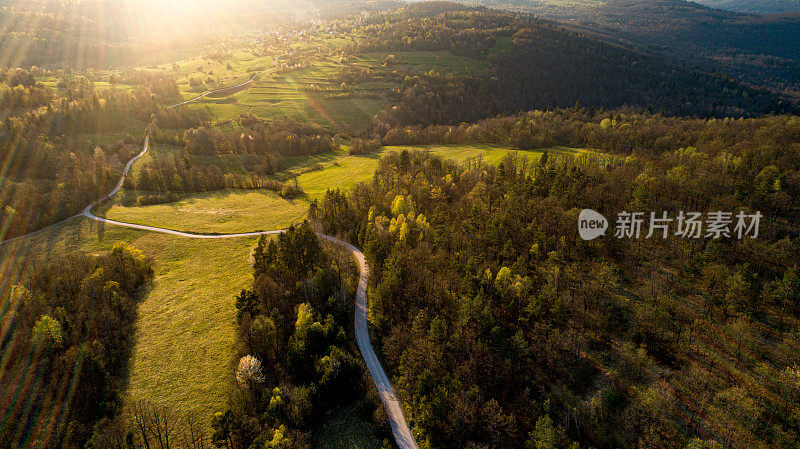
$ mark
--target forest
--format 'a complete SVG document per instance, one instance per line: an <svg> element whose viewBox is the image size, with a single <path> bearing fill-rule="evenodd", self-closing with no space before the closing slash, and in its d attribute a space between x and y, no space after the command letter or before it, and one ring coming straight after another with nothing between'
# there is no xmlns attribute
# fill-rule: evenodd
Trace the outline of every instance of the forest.
<svg viewBox="0 0 800 449"><path fill-rule="evenodd" d="M383 410L357 351L352 330L352 316L357 270L350 254L335 247L321 244L309 223L305 222L272 240L261 238L253 254L253 289L243 290L235 299L238 327L236 376L237 388L230 396L229 408L216 414L212 422L214 443L221 447L237 448L260 447L303 448L310 444L308 431L319 423L328 410L353 404L368 419L381 414Z"/></svg>
<svg viewBox="0 0 800 449"><path fill-rule="evenodd" d="M626 106L672 115L714 117L758 115L764 113L784 113L796 111L797 104L788 96L736 81L730 77L712 74L592 35L566 29L556 23L519 15L468 8L456 4L419 2L400 10L369 16L357 30L368 37L348 50L357 53L372 51L448 50L454 54L487 60L490 72L485 76L460 76L434 72L407 76L398 91L400 97L394 119L401 124L457 124L491 116L529 110L582 105L611 109Z"/></svg>
<svg viewBox="0 0 800 449"><path fill-rule="evenodd" d="M793 418L800 403L797 319L800 312L797 211L798 191L798 119L786 117L740 120L700 120L609 114L604 118L579 109L492 119L461 129L480 142L515 133L537 142L551 134L563 144L577 146L609 141L603 153L585 152L575 156L548 155L531 162L510 154L497 168L474 160L462 166L421 152L393 152L383 157L373 181L347 192L331 191L309 213L324 232L346 237L363 248L372 271L369 295L370 319L386 364L422 447L677 447L792 447L798 443L798 422ZM621 211L759 210L766 216L758 238L686 239L620 239L609 236L588 242L577 238L577 211L590 207L611 218Z"/></svg>
<svg viewBox="0 0 800 449"><path fill-rule="evenodd" d="M179 96L176 82L167 76L133 71L120 78L136 86L132 91L112 88L97 90L86 72L59 71L58 94L34 78L51 72L36 68L31 70L13 69L0 72L0 110L3 120L0 130L0 155L5 163L0 191L3 205L2 222L7 238L23 234L71 217L114 188L128 159L140 151L141 140L130 133L145 129L153 119L168 126L199 126L203 115L187 111L166 110L162 104Z"/></svg>
<svg viewBox="0 0 800 449"><path fill-rule="evenodd" d="M522 13L434 1L400 6L391 1L341 7L324 1L320 14L338 17L291 34L293 18L281 30L218 42L197 58L144 68L100 69L110 61L138 53L115 26L119 17L106 10L91 11L95 1L49 2L37 12L21 2L0 12L0 23L13 31L35 20L41 29L0 35L0 51L30 42L29 53L0 70L0 229L7 240L72 217L112 190L147 135L153 147L126 177L116 208L151 226L217 234L260 229L297 197L286 233L218 245L213 257L204 247L137 229L114 229L147 249L108 241L107 230L78 223L52 238L72 250L45 253L19 276L0 281L0 375L2 412L0 447L150 449L240 449L325 447L320 431L344 410L376 446L393 447L389 420L354 338L354 296L360 274L351 254L318 238L320 231L362 248L369 266L369 334L420 447L433 449L730 448L800 447L800 209L800 122L793 60L797 42L779 43L796 30L795 22L707 13L702 20L719 20L708 34L648 40L645 32L669 33L685 26L685 1L660 25L642 11L665 2L608 2L600 33L592 22L559 23ZM619 238L611 232L590 242L580 239L575 227L584 208L612 218L624 213L739 212L762 215L758 236ZM199 407L164 405L164 391L189 390L188 383L152 376L136 398L125 398L136 332L147 332L153 349L173 329L198 340L174 350L176 355L222 348L202 369L187 362L184 371L222 372L191 378L194 400L222 394ZM149 328L135 326L142 299L177 305L169 314L150 317ZM506 152L502 161L463 157L461 164L435 155L466 148ZM236 87L175 108L169 107L222 82L210 64ZM176 202L174 217L136 215L145 205ZM742 44L721 56L708 42L722 41L726 29ZM693 37L697 40L692 58L663 57ZM67 16L64 8L74 3L107 22ZM297 178L312 170L315 180L306 197ZM219 335L194 325L221 322ZM333 122L340 107L354 122ZM771 78L750 63L777 68ZM237 86L263 69L263 79ZM232 189L270 190L264 195ZM642 21L627 24L632 10Z"/></svg>
<svg viewBox="0 0 800 449"><path fill-rule="evenodd" d="M10 406L4 409L4 420L18 424L0 426L0 447L15 447L101 447L84 445L96 428L114 419L121 409L129 356L133 348L133 328L141 290L153 276L153 262L136 249L120 241L109 253L99 256L84 254L57 255L43 263L38 269L24 276L21 283L12 286L5 282L3 296L9 300L3 303L1 351L3 355L0 401Z"/></svg>

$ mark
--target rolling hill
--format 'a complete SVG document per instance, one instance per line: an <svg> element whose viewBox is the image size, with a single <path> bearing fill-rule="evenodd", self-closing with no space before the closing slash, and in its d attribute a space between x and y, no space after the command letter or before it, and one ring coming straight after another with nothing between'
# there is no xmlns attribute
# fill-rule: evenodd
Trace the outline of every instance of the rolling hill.
<svg viewBox="0 0 800 449"><path fill-rule="evenodd" d="M677 61L727 75L753 85L762 85L774 90L786 92L796 96L800 90L800 28L800 13L770 14L754 14L714 9L718 4L703 5L683 0L610 0L599 2L573 2L565 6L557 2L484 2L488 6L520 10L560 22L573 29L627 45L633 45L645 51L663 54Z"/></svg>
<svg viewBox="0 0 800 449"><path fill-rule="evenodd" d="M794 0L701 0L697 2L713 8L738 12L753 13L785 13L800 10L800 1Z"/></svg>

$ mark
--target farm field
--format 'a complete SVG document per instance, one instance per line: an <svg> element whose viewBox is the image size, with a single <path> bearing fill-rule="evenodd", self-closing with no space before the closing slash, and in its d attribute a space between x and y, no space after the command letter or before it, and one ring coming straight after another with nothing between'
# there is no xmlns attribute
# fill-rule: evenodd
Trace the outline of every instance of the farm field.
<svg viewBox="0 0 800 449"><path fill-rule="evenodd" d="M293 44L288 51L305 52L314 51L318 56L301 60L304 64L295 68L284 69L277 73L268 72L258 76L250 86L233 92L205 97L185 106L192 109L204 109L215 124L224 124L241 113L252 113L258 117L268 119L282 117L310 121L326 126L351 126L357 129L366 127L376 113L390 104L384 94L399 85L396 81L374 80L347 85L337 83L333 79L345 69L367 70L382 66L385 55L378 52L345 57L335 54L352 40L325 36L316 41ZM261 55L251 50L232 51L224 58L215 59L199 56L168 65L157 66L157 69L176 78L183 98L190 99L208 90L233 86L249 80L255 73L272 68L276 57L286 51L276 49L274 54ZM425 73L432 70L459 75L484 75L488 67L487 61L454 55L447 51L395 51L392 67L406 73ZM287 58L278 58L281 63Z"/></svg>
<svg viewBox="0 0 800 449"><path fill-rule="evenodd" d="M266 73L258 77L249 88L221 97L207 97L185 106L194 109L203 109L208 113L214 123L222 123L240 114L249 112L261 118L268 118L286 117L298 120L310 121L327 126L344 123L363 128L379 110L387 106L388 102L377 97L376 93L366 91L357 87L343 89L332 84L331 78L347 67L358 67L365 68L380 61L364 60L355 60L348 63L335 62L332 58L310 61L310 66L287 71L276 74ZM230 86L249 79L249 76L239 76L219 83L219 87ZM181 83L183 97L189 99L205 90L193 91L185 90ZM310 85L316 86L325 90L313 90Z"/></svg>

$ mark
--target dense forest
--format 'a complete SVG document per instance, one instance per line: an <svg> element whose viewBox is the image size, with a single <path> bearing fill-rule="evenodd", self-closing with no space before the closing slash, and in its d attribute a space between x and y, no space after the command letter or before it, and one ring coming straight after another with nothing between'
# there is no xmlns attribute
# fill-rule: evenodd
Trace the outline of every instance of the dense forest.
<svg viewBox="0 0 800 449"><path fill-rule="evenodd" d="M632 447L791 447L798 444L798 423L793 417L800 402L797 320L800 313L800 280L795 262L799 254L796 204L799 196L798 119L786 117L740 120L691 120L655 116L593 113L581 109L492 119L459 129L479 142L524 136L528 142L549 143L551 138L570 147L598 143L605 153L547 154L535 162L510 154L497 168L474 160L461 166L418 151L384 155L373 181L347 192L331 191L310 213L326 233L342 235L364 248L372 273L369 294L370 320L395 386L422 446L439 447ZM587 243L577 237L577 214L588 207L611 217L622 211L748 211L764 213L758 238L687 239L683 237L620 239L611 235ZM457 128L438 127L444 136Z"/></svg>
<svg viewBox="0 0 800 449"><path fill-rule="evenodd" d="M352 337L352 312L358 273L350 254L332 246L323 246L307 221L274 239L261 238L253 254L253 289L243 290L235 299L238 327L235 373L237 387L231 395L228 410L216 414L212 420L213 440L218 447L239 448L257 447L304 448L310 443L309 433L332 408L353 405L368 419L383 412Z"/></svg>
<svg viewBox="0 0 800 449"><path fill-rule="evenodd" d="M114 419L120 410L128 360L133 347L133 327L140 290L153 275L152 262L138 250L119 242L109 253L101 255L63 255L44 260L41 266L24 276L20 284L4 283L2 314L2 332L0 342L2 358L0 401L6 406L0 428L0 447L68 448L99 447L104 446L85 446L97 426Z"/></svg>

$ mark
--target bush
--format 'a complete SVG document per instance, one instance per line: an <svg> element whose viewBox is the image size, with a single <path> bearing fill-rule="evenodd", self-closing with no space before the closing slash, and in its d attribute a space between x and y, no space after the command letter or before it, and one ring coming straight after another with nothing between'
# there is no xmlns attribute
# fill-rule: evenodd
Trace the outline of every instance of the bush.
<svg viewBox="0 0 800 449"><path fill-rule="evenodd" d="M377 139L370 139L354 138L349 150L349 155L354 155L367 154L375 151L381 147L381 142Z"/></svg>
<svg viewBox="0 0 800 449"><path fill-rule="evenodd" d="M295 198L304 194L303 190L296 184L284 184L281 190L280 196L285 199L291 199Z"/></svg>
<svg viewBox="0 0 800 449"><path fill-rule="evenodd" d="M173 193L166 193L162 194L153 194L139 195L136 200L136 206L142 206L167 203L176 201L180 198L177 194Z"/></svg>

